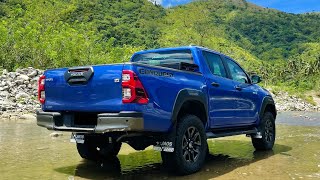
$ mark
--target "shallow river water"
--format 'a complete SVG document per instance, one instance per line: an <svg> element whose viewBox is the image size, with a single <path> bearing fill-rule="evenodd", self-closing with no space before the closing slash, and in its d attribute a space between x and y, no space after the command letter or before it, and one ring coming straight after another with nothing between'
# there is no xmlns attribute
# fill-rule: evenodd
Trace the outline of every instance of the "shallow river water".
<svg viewBox="0 0 320 180"><path fill-rule="evenodd" d="M39 127L33 122L26 122L22 123L14 122L0 121L0 179L185 179L183 180L192 179L198 180L203 179L308 179L320 179L320 113L285 112L287 113L280 113L277 119L277 134L276 143L273 151L265 152L255 152L250 140L243 135L239 136L209 140L210 155L201 171L191 175L181 177L167 172L161 163L160 153L152 150L150 148L144 151L135 151L127 145L124 144L117 158L111 163L106 162L94 163L82 160L76 151L75 144L69 142L70 133L63 133L63 135L55 138L48 136L51 132L45 129Z"/></svg>

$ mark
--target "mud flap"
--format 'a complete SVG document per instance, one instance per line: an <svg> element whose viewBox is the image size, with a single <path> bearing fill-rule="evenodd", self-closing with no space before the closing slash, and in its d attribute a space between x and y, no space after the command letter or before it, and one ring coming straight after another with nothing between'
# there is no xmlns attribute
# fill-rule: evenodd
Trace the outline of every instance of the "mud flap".
<svg viewBox="0 0 320 180"><path fill-rule="evenodd" d="M162 142L157 141L155 145L153 147L154 150L158 151L173 152L174 152L174 150L173 143L169 141L160 141Z"/></svg>
<svg viewBox="0 0 320 180"><path fill-rule="evenodd" d="M153 144L153 149L157 151L172 152L174 152L175 144L176 131L176 127L174 126L169 133L163 135L156 139L154 146Z"/></svg>

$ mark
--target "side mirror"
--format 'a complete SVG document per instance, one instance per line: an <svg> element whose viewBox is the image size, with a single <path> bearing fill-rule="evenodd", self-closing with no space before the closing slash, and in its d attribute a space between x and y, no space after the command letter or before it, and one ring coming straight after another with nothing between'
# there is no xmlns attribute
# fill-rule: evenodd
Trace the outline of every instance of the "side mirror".
<svg viewBox="0 0 320 180"><path fill-rule="evenodd" d="M256 75L252 75L251 78L252 84L256 84L261 82L262 80L260 76Z"/></svg>

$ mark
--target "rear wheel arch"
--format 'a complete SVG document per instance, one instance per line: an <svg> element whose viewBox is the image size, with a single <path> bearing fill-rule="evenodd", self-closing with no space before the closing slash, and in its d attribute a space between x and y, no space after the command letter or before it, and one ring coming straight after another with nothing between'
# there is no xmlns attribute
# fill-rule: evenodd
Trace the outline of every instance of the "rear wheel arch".
<svg viewBox="0 0 320 180"><path fill-rule="evenodd" d="M198 90L190 89L184 89L180 91L179 91L174 104L172 113L172 117L171 119L173 124L174 124L185 115L187 114L191 114L197 116L203 123L205 127L208 120L208 112L207 101L206 97L204 93Z"/></svg>

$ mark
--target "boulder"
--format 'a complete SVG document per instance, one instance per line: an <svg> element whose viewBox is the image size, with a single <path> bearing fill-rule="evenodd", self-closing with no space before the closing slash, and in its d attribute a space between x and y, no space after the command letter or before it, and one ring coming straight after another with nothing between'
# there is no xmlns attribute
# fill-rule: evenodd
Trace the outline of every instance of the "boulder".
<svg viewBox="0 0 320 180"><path fill-rule="evenodd" d="M6 81L2 81L0 84L0 87L6 86Z"/></svg>
<svg viewBox="0 0 320 180"><path fill-rule="evenodd" d="M21 74L16 78L19 80L25 81L29 81L30 78L26 75L25 74Z"/></svg>
<svg viewBox="0 0 320 180"><path fill-rule="evenodd" d="M50 135L50 137L56 137L63 136L63 133L59 132L52 132Z"/></svg>
<svg viewBox="0 0 320 180"><path fill-rule="evenodd" d="M25 98L29 98L31 96L24 92L18 92L20 93L16 94L15 99Z"/></svg>
<svg viewBox="0 0 320 180"><path fill-rule="evenodd" d="M0 97L5 97L9 96L9 92L7 91L0 91Z"/></svg>
<svg viewBox="0 0 320 180"><path fill-rule="evenodd" d="M9 86L2 86L4 87L0 87L0 91L7 91L9 88Z"/></svg>
<svg viewBox="0 0 320 180"><path fill-rule="evenodd" d="M7 75L8 73L7 69L3 69L2 71L2 75Z"/></svg>
<svg viewBox="0 0 320 180"><path fill-rule="evenodd" d="M19 115L19 119L28 120L36 120L36 119L35 115L31 114L24 114L20 116Z"/></svg>
<svg viewBox="0 0 320 180"><path fill-rule="evenodd" d="M38 73L37 70L32 69L30 73L29 73L26 75L30 78L35 78L33 77L37 76Z"/></svg>
<svg viewBox="0 0 320 180"><path fill-rule="evenodd" d="M16 72L9 72L8 75L10 78L14 79L16 76Z"/></svg>

